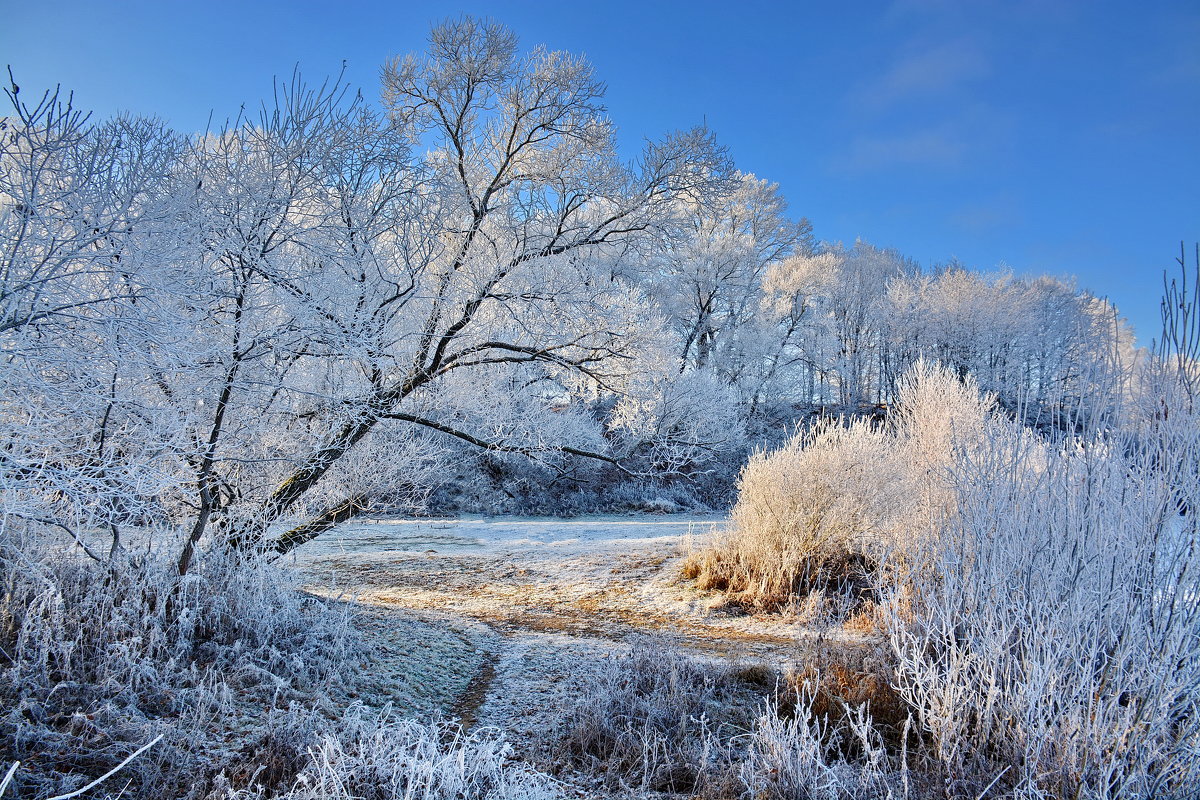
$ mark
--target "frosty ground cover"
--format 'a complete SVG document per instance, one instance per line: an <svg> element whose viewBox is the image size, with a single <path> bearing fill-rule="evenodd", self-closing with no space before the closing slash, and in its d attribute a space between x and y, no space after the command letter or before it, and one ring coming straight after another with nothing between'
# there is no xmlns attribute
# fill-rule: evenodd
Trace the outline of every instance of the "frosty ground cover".
<svg viewBox="0 0 1200 800"><path fill-rule="evenodd" d="M727 520L717 516L632 517L602 516L573 519L467 517L459 520L379 520L343 526L296 556L295 565L307 574L310 589L318 593L351 596L366 604L436 613L485 622L501 629L551 632L616 640L638 633L653 633L679 638L684 645L701 652L773 659L802 632L784 616L742 616L715 609L716 595L696 591L679 580L679 562L697 543Z"/></svg>
<svg viewBox="0 0 1200 800"><path fill-rule="evenodd" d="M657 542L666 547L676 546L686 537L704 535L727 521L719 515L675 515L664 517L634 517L618 515L599 515L568 519L558 518L506 516L492 517L475 515L452 519L368 519L342 525L307 545L298 557L301 564L322 561L338 555L370 556L391 553L435 552L439 554L534 551L548 547L576 552L597 551L613 547L652 545Z"/></svg>
<svg viewBox="0 0 1200 800"><path fill-rule="evenodd" d="M792 662L807 631L780 615L739 615L714 608L717 596L697 591L679 580L679 564L687 553L726 519L715 515L664 516L598 516L575 519L468 517L452 520L379 519L345 525L309 545L294 558L314 593L355 598L376 613L380 632L386 634L389 617L400 630L418 620L440 632L425 651L410 642L399 665L422 698L442 691L441 707L468 724L501 727L516 744L527 743L552 723L566 700L585 691L588 677L606 658L644 636L662 637L698 658L743 665L762 664L782 669ZM460 675L472 675L465 686Z"/></svg>

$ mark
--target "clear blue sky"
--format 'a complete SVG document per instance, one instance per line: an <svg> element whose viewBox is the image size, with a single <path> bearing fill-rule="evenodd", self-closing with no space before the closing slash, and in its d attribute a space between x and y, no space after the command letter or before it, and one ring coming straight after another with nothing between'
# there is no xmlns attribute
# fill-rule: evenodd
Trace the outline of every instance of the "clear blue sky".
<svg viewBox="0 0 1200 800"><path fill-rule="evenodd" d="M378 68L389 56L421 49L431 22L463 13L493 17L513 27L524 43L586 53L609 88L607 104L630 152L642 139L705 121L731 149L739 168L780 183L795 214L811 218L818 239L894 246L927 266L954 257L975 268L1077 276L1082 286L1113 298L1146 343L1156 334L1162 269L1172 265L1180 240L1200 240L1200 2L970 2L966 0L897 0L893 2L690 2L369 2L304 2L0 0L0 63L11 64L24 93L59 84L74 90L78 102L104 116L120 110L159 115L185 131L203 128L211 110L219 120L269 95L273 75L288 75L296 62L311 79L337 72L345 58L350 79L372 100L378 96Z"/></svg>

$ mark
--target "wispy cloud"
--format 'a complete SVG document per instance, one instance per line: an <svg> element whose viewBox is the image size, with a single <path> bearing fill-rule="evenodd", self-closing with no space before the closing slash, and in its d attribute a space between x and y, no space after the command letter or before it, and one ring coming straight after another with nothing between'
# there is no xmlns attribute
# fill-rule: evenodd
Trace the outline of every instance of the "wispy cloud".
<svg viewBox="0 0 1200 800"><path fill-rule="evenodd" d="M839 171L849 173L862 173L898 167L922 166L940 168L951 168L961 165L969 148L968 142L959 132L945 126L938 129L923 130L899 135L859 136L853 139L845 152L833 159L832 166Z"/></svg>
<svg viewBox="0 0 1200 800"><path fill-rule="evenodd" d="M933 170L969 170L1004 157L1011 145L1015 122L1009 116L983 103L957 104L932 120L922 116L910 116L866 129L861 127L849 138L845 147L827 163L836 174L853 175L899 169L923 168Z"/></svg>
<svg viewBox="0 0 1200 800"><path fill-rule="evenodd" d="M860 61L860 77L842 99L839 122L849 132L839 152L827 162L833 171L850 176L897 169L924 168L945 171L968 167L1011 126L1002 114L981 100L988 80L994 73L987 30L967 29L956 20L963 13L952 4L946 7L936 0L911 0L908 8L892 10L896 20L883 23L901 35L884 39L891 46L882 53L883 58Z"/></svg>
<svg viewBox="0 0 1200 800"><path fill-rule="evenodd" d="M995 196L978 202L969 203L962 206L950 216L950 222L961 229L976 235L989 233L1018 225L1025 221L1013 196Z"/></svg>
<svg viewBox="0 0 1200 800"><path fill-rule="evenodd" d="M905 101L916 99L943 99L964 89L971 83L990 74L991 66L987 57L979 45L970 39L958 40L907 52L894 61L883 73L867 81L851 98L855 104L879 111Z"/></svg>

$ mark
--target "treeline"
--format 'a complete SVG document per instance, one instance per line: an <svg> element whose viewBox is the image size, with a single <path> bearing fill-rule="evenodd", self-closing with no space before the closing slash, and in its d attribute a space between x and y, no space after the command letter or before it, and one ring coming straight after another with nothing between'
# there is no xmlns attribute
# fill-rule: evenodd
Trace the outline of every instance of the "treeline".
<svg viewBox="0 0 1200 800"><path fill-rule="evenodd" d="M893 250L817 243L807 220L793 220L776 186L733 169L729 156L705 129L670 134L627 163L618 158L600 84L586 60L541 48L522 54L513 34L498 24L462 18L433 29L428 54L398 58L385 66L381 112L337 81L310 88L297 77L276 87L274 104L204 135L182 135L153 119L92 120L58 92L28 100L13 84L0 149L0 331L4 441L0 472L7 518L72 533L104 530L117 550L128 527L178 536L181 572L207 536L286 551L365 509L578 511L634 507L725 506L747 452L820 409L852 412L891 401L898 376L920 357L935 358L976 379L1016 413L1039 419L1099 399L1089 381L1097 365L1130 355L1130 337L1111 305L1058 280L984 276L955 265L925 271Z"/></svg>

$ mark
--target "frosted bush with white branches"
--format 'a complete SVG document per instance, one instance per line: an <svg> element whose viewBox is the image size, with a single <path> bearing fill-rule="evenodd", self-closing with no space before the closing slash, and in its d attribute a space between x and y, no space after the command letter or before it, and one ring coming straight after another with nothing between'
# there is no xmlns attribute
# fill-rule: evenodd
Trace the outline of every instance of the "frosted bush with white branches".
<svg viewBox="0 0 1200 800"><path fill-rule="evenodd" d="M162 742L123 769L120 779L101 788L114 794L130 781L135 797L156 791L180 797L197 797L214 774L238 763L240 742L228 740L231 729L253 737L278 722L272 715L315 696L333 697L345 686L345 669L364 653L361 640L350 624L349 613L297 592L292 581L259 559L230 554L207 557L185 576L179 576L171 553L125 551L101 562L52 544L22 521L0 518L0 707L0 737L10 758L23 762L13 777L18 790L44 796L73 791L120 762L133 750L161 734Z"/></svg>
<svg viewBox="0 0 1200 800"><path fill-rule="evenodd" d="M933 527L920 549L924 570L913 572L889 609L887 629L897 658L897 685L936 746L937 758L961 773L1004 775L1004 783L1032 796L1185 797L1200 783L1200 562L1196 517L1179 511L1193 507L1200 489L1195 466L1200 449L1200 421L1186 403L1173 403L1176 412L1149 425L1133 424L1132 432L1099 430L1051 443L1000 419L956 447L950 475L954 513Z"/></svg>

